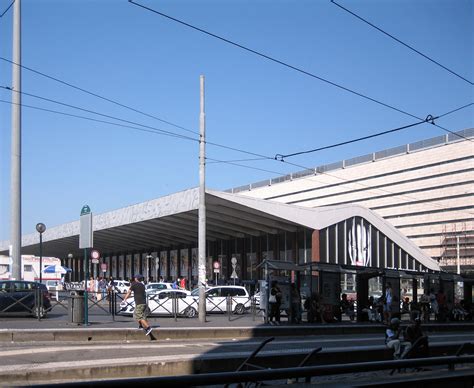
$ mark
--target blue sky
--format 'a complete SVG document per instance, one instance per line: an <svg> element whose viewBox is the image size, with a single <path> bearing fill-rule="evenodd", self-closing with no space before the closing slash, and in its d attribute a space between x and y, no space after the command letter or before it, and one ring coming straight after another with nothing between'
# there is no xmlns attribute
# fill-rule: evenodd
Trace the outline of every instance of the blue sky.
<svg viewBox="0 0 474 388"><path fill-rule="evenodd" d="M265 155L285 154L322 146L412 123L416 120L204 35L132 5L125 0L22 0L23 20L23 65L27 66L195 131L199 131L199 76L204 73L206 81L207 140ZM139 0L143 4L421 117L438 115L473 101L472 86L398 44L325 0L307 1L167 1ZM82 205L89 204L93 212L99 213L198 186L198 146L196 142L106 125L23 108L23 233L32 233L37 222L52 226L78 219ZM370 1L338 0L341 4L469 79L473 80L473 6L470 0ZM188 136L195 135L108 103L27 71L23 71L23 91ZM312 167L443 134L443 130L424 124L405 131L331 150L293 158L292 163ZM11 106L0 102L0 240L9 239L10 126ZM222 190L278 176L271 173L224 164L209 163L207 167L207 187ZM454 131L474 127L472 107L438 120L439 124ZM12 15L11 9L0 21L0 56L11 59ZM281 175L302 169L268 160L241 163L253 167L273 171ZM250 156L208 145L207 157L222 160L246 159ZM22 103L81 115L94 116L25 96ZM0 60L0 86L11 86L11 65ZM0 100L11 100L11 92L0 90ZM11 0L0 0L0 9L6 9Z"/></svg>

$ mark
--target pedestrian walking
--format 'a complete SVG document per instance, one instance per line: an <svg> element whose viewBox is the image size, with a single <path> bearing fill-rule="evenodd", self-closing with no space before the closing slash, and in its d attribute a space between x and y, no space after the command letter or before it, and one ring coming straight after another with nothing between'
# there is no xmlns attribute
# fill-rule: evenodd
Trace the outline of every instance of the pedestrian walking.
<svg viewBox="0 0 474 388"><path fill-rule="evenodd" d="M147 303L146 298L145 285L142 283L143 279L143 275L135 275L134 280L131 285L124 298L124 302L129 298L132 292L133 292L134 299L135 303L134 318L138 322L140 327L144 330L147 336L151 334L152 328L149 324L146 318L147 310Z"/></svg>

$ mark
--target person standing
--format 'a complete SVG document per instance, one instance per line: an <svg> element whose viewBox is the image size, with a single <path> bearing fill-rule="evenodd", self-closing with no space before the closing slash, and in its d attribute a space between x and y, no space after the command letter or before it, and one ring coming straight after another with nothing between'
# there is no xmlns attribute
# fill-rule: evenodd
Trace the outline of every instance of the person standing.
<svg viewBox="0 0 474 388"><path fill-rule="evenodd" d="M147 336L151 334L152 328L149 324L146 318L147 308L145 285L142 283L143 279L143 275L135 275L134 280L131 285L124 298L124 302L129 298L132 292L134 297L135 304L134 317L145 332Z"/></svg>
<svg viewBox="0 0 474 388"><path fill-rule="evenodd" d="M277 281L273 281L269 297L269 305L270 309L269 320L270 324L273 325L273 318L275 318L275 324L280 326L280 309L282 298L282 294L280 289L279 289Z"/></svg>
<svg viewBox="0 0 474 388"><path fill-rule="evenodd" d="M300 323L301 321L301 298L300 293L295 283L291 283L291 289L290 293L291 303L291 322L294 323Z"/></svg>
<svg viewBox="0 0 474 388"><path fill-rule="evenodd" d="M384 322L385 324L389 324L391 320L392 316L392 309L393 295L391 285L391 283L387 283L385 291L384 304Z"/></svg>

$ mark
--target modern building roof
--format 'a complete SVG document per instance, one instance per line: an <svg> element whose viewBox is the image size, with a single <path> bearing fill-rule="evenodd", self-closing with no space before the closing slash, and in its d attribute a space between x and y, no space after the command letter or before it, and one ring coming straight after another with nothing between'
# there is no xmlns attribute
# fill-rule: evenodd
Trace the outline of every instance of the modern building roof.
<svg viewBox="0 0 474 388"><path fill-rule="evenodd" d="M347 205L316 208L309 208L248 197L236 194L206 190L206 227L208 240L239 238L247 236L258 236L264 233L275 234L282 231L294 232L300 226L319 230L349 218L359 216L365 219L424 266L432 270L439 270L439 265L396 229L373 212L359 205ZM107 255L162 249L166 247L173 247L197 245L198 237L199 188L193 188L188 190L94 216L93 224L94 236L94 248ZM69 253L79 257L83 254L79 249L79 221L68 223L47 229L43 236L43 251L45 255L64 257ZM33 233L22 237L22 254L29 253L37 254L39 250L39 234ZM9 241L0 242L0 254L8 254Z"/></svg>

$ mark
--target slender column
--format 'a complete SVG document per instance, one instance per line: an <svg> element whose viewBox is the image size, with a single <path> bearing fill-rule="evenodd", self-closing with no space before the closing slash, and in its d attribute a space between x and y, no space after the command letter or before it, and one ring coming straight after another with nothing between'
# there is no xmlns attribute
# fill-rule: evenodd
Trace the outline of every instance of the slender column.
<svg viewBox="0 0 474 388"><path fill-rule="evenodd" d="M205 286L206 276L206 216L205 193L205 121L204 88L204 77L202 74L200 77L200 137L199 146L200 144L199 171L200 184L199 193L199 205L198 216L199 220L198 224L198 250L199 260L198 275L199 297L199 318L200 322L205 322L206 320Z"/></svg>
<svg viewBox="0 0 474 388"><path fill-rule="evenodd" d="M16 0L13 5L13 53L12 88L15 92L12 93L12 113L11 154L11 252L12 266L11 275L13 279L21 280L21 92L21 60L21 0Z"/></svg>

